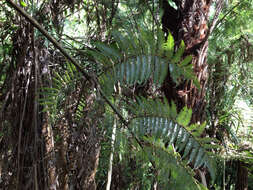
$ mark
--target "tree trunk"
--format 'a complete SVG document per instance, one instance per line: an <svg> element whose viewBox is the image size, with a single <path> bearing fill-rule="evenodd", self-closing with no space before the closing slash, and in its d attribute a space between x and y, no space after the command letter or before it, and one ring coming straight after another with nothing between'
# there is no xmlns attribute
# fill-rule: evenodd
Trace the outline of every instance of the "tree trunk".
<svg viewBox="0 0 253 190"><path fill-rule="evenodd" d="M200 83L200 89L197 89L194 85L192 81L185 81L177 86L172 80L169 72L163 86L163 90L167 99L170 101L173 100L177 104L178 110L185 106L193 110L192 122L203 122L205 118L204 110L205 108L205 89L207 77L207 63L206 63L208 44L206 37L208 31L207 22L209 10L210 2L209 0L198 0L174 1L177 6L177 10L172 7L168 4L167 0L163 0L163 4L164 14L162 18L163 29L165 33L170 32L173 36L175 41L176 49L177 49L182 39L185 43L185 51L184 56L191 55L193 56L192 62L194 71L197 78Z"/></svg>
<svg viewBox="0 0 253 190"><path fill-rule="evenodd" d="M13 38L14 48L13 56L16 58L14 62L15 70L11 78L12 86L12 93L9 106L10 112L10 116L7 120L11 123L12 129L13 153L16 158L16 169L14 168L12 172L13 184L10 185L12 189L14 184L16 189L44 189L45 185L44 162L39 159L44 157L43 139L41 139L41 122L37 103L36 94L37 85L38 69L35 65L35 47L33 35L33 29L29 23L21 19L20 23L20 27Z"/></svg>
<svg viewBox="0 0 253 190"><path fill-rule="evenodd" d="M247 168L246 168L244 163L242 161L238 161L237 164L237 179L235 187L236 190L248 190L248 172Z"/></svg>
<svg viewBox="0 0 253 190"><path fill-rule="evenodd" d="M52 128L49 121L49 114L50 113L46 112L42 127L42 134L44 138L45 142L45 154L48 155L46 159L46 166L48 173L47 179L48 183L49 190L56 190L58 183L56 169L55 161L56 163L55 148L53 132Z"/></svg>
<svg viewBox="0 0 253 190"><path fill-rule="evenodd" d="M67 190L69 189L69 184L68 186L69 181L68 160L67 162L68 147L69 131L69 127L66 120L63 118L62 118L57 126L57 127L59 130L59 132L61 139L58 146L59 146L59 152L58 159L57 159L59 163L59 168L58 172L60 173L59 176L59 184L60 188L58 189Z"/></svg>

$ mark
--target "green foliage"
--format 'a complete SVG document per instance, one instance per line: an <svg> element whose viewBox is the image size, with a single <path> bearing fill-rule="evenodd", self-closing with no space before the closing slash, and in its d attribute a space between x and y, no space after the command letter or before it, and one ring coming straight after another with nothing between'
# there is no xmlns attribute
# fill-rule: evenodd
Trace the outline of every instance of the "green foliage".
<svg viewBox="0 0 253 190"><path fill-rule="evenodd" d="M67 62L66 66L66 70L61 73L63 74L59 74L59 72L54 72L53 82L51 87L42 87L40 91L40 96L41 98L39 100L40 104L44 107L43 111L47 111L50 113L51 119L53 122L57 119L58 113L67 108L65 106L68 97L71 96L76 87L76 84L80 76L81 75L77 73L75 66ZM81 101L79 108L82 109L83 102ZM79 112L76 114L80 114Z"/></svg>
<svg viewBox="0 0 253 190"><path fill-rule="evenodd" d="M157 174L156 179L158 182L158 187L162 189L165 189L169 187L174 190L181 189L192 190L201 189L206 190L206 188L202 186L193 178L194 172L189 166L187 166L185 162L181 160L180 155L178 154L174 151L172 146L167 147L166 149L163 143L152 138L145 138L150 144L150 146L145 147L145 151L147 155L147 157L156 165L158 172L158 176ZM182 179L184 179L184 183L182 183Z"/></svg>
<svg viewBox="0 0 253 190"><path fill-rule="evenodd" d="M27 4L23 1L21 0L20 3L23 7L27 7Z"/></svg>
<svg viewBox="0 0 253 190"><path fill-rule="evenodd" d="M177 151L183 154L183 158L188 158L188 163L193 163L195 170L203 165L209 168L209 170L213 179L215 178L215 169L214 164L207 150L211 148L216 148L220 146L210 144L215 142L215 140L210 138L201 138L201 134L202 134L205 127L205 123L201 125L193 124L189 125L192 113L191 109L187 109L185 106L179 113L175 113L174 106L170 106L166 101L156 100L147 100L143 98L138 98L138 103L132 103L131 108L130 108L134 116L133 120L131 121L132 129L134 133L141 137L148 135L155 137L155 139L161 139L165 143L173 144L173 145ZM204 146L207 144L208 142L208 146Z"/></svg>
<svg viewBox="0 0 253 190"><path fill-rule="evenodd" d="M163 82L167 74L169 68L171 76L175 83L179 85L179 81L184 79L193 80L194 84L199 88L199 84L193 72L192 65L190 64L192 57L188 56L180 62L185 48L183 41L177 52L174 55L174 39L170 34L167 41L161 40L155 40L155 36L151 35L151 33L147 31L142 31L138 36L130 32L125 36L118 32L113 32L113 36L116 44L111 45L107 45L100 43L95 43L98 51L89 51L93 58L104 65L106 72L99 78L104 91L109 95L113 92L114 85L118 82L123 85L124 84L131 86L137 84L145 84L150 79L152 79L154 85L159 87ZM158 32L157 37L158 39L162 39L162 32Z"/></svg>
<svg viewBox="0 0 253 190"><path fill-rule="evenodd" d="M202 137L206 124L191 124L192 110L185 107L178 112L177 105L153 94L149 98L139 97L126 97L121 94L112 93L117 87L133 89L137 86L145 86L149 81L158 92L163 83L168 71L174 83L179 84L184 80L192 80L196 87L201 87L192 70L191 56L183 57L185 46L183 41L178 49L175 49L174 39L170 33L166 42L162 31L155 28L161 27L150 17L158 17L159 12L151 12L161 5L148 1L139 0L138 2L131 0L121 2L118 10L118 3L85 1L85 10L75 15L75 21L69 19L75 8L81 9L82 1L65 2L57 3L58 8L46 2L34 4L27 1L19 1L22 6L30 11L36 10L46 14L31 13L52 34L57 34L59 38L64 40L61 30L72 39L64 44L71 51L75 52L83 47L90 56L84 57L77 55L80 62L84 62L85 70L93 69L97 71L98 82L108 97L113 103L117 102L119 111L130 124L130 130L118 125L116 147L113 173L119 167L118 174L126 176L126 185L122 189L152 189L154 182L158 182L158 189L206 189L194 179L194 169L207 166L214 180L215 174L222 179L221 171L225 168L215 170L213 155L209 152L219 150L220 146L216 144L217 140L207 137ZM231 147L240 150L240 146L227 143L224 131L228 134L228 137L238 143L237 129L242 127L243 122L239 111L233 108L237 97L242 96L252 103L252 55L252 43L249 39L252 34L252 4L249 0L237 1L231 0L221 16L223 22L219 23L215 33L209 43L212 48L209 52L210 84L209 88L215 92L208 95L209 105L208 109L209 117L208 128L215 128L229 151ZM68 111L75 106L72 119L83 120L83 114L87 112L87 101L90 92L94 92L94 86L88 87L87 94L83 94L82 87L83 79L72 64L67 64L65 69L58 68L59 62L49 62L53 69L52 76L52 83L40 89L40 102L45 111L48 111L53 122L61 115L67 115ZM15 73L15 57L12 53L13 45L11 39L16 39L16 35L9 35L18 27L9 25L14 19L8 15L9 11L3 9L6 15L1 13L0 23L1 27L0 68L0 93L1 99L0 106L3 112L7 111L7 115L11 115L5 107L12 99L4 100L5 91L13 95L13 90L9 88L8 80L17 77L7 77ZM103 138L97 183L103 187L106 177L108 158L111 152L110 144L114 114L111 109L107 109L102 122ZM237 158L252 166L252 150L241 150L247 160L240 154ZM95 112L99 112L104 103L97 98L93 103ZM105 34L108 44L98 42L91 44L92 39L103 39ZM37 45L37 30L35 30L35 50L41 50ZM84 41L78 40L84 37L76 36L76 32L88 37ZM176 9L178 8L173 1L169 0L169 4ZM87 19L87 24L82 23L82 15ZM14 23L24 24L19 17ZM122 23L126 26L131 26L126 30L122 30ZM94 113L89 110L87 118L97 118L88 116ZM110 32L113 27L121 32ZM51 47L47 44L47 50L51 53ZM137 143L136 139L140 139L142 147ZM50 29L52 25L56 27L57 31ZM132 30L132 25L136 25L136 31ZM39 40L43 46L44 37ZM58 135L55 141L62 141ZM4 134L0 133L1 141ZM95 46L95 51L89 48ZM80 92L81 96L74 96ZM248 167L249 171L252 171L252 167ZM71 12L67 5L71 6ZM116 19L112 19L116 13ZM80 44L86 44L80 48ZM55 60L51 56L49 60ZM12 85L16 85L13 79ZM149 29L143 30L144 26ZM192 168L187 164L191 163ZM70 143L70 147L75 145ZM83 147L79 145L75 148Z"/></svg>
<svg viewBox="0 0 253 190"><path fill-rule="evenodd" d="M168 63L160 54L159 56L155 45L149 42L155 42L154 38L147 32L142 32L141 36L136 36L130 33L129 32L127 37L122 35L118 32L114 32L113 35L117 45L109 46L103 44L97 43L96 46L99 52L91 52L95 59L97 56L99 59L102 58L105 65L109 65L106 70L108 71L100 78L100 80L105 91L112 92L114 84L118 82L121 84L132 85L146 83L148 79L152 78L154 84L161 85L167 74L168 67Z"/></svg>
<svg viewBox="0 0 253 190"><path fill-rule="evenodd" d="M162 47L165 51L165 53L169 60L170 59L171 59L173 55L174 49L174 41L173 37L171 33L169 33L167 38L167 42L164 43Z"/></svg>
<svg viewBox="0 0 253 190"><path fill-rule="evenodd" d="M237 166L227 166L227 163L231 164L236 160L240 160L246 163L250 160L252 160L252 149L245 150L244 147L252 145L250 142L252 131L248 130L247 125L252 126L252 124L245 118L251 118L250 113L244 114L244 103L248 104L246 107L251 105L252 100L251 85L253 76L251 70L253 69L252 58L252 44L252 2L247 0L241 1L232 1L226 5L225 9L223 9L220 19L213 33L209 39L209 54L208 58L209 72L209 79L207 89L207 102L208 100L207 111L208 119L207 121L210 131L215 131L215 134L225 146L225 150L218 153L223 156L222 163L225 158L225 163L223 167L218 167L217 172L216 185L217 189L222 189L223 183L225 183L226 189L235 187L236 181L236 173L234 172L237 168ZM240 108L237 107L238 102L240 102ZM224 169L226 173L222 173ZM222 180L224 176L225 181ZM245 117L242 115L248 115Z"/></svg>
<svg viewBox="0 0 253 190"><path fill-rule="evenodd" d="M149 187L155 180L163 188L170 187L175 190L177 187L192 189L205 189L195 181L193 170L186 164L193 163L193 169L197 169L201 167L207 167L213 179L215 178L215 164L210 149L220 147L214 144L216 140L201 137L205 127L205 123L201 125L196 124L190 125L192 110L185 107L178 114L177 106L174 102L168 103L166 99L147 99L143 97L135 97L135 101L128 99L120 103L128 113L129 117L127 117L130 123L130 131L125 131L119 130L117 141L116 149L119 154L118 158L127 169L132 170L131 165L131 159L136 160L136 164L140 164L140 169L144 174L137 173L139 178L141 175L141 181L137 182L136 179L130 179L130 186L136 183L141 184L141 187ZM182 58L185 48L183 40L180 46L176 52L174 52L174 40L171 34L165 43L162 32L158 32L157 37L147 31L141 31L137 34L130 32L121 33L119 32L112 32L114 42L109 45L100 43L95 43L96 47L96 51L89 52L97 62L103 65L105 72L99 78L100 85L107 96L114 100L118 98L113 94L115 84L120 85L122 88L131 87L135 85L143 85L148 81L152 81L153 86L159 88L163 82L169 69L170 74L175 83L179 84L181 80L193 80L196 86L199 86L192 69L191 61L193 57L189 56ZM139 144L133 139L139 139L146 145L141 148ZM187 184L184 184L180 181L182 176L187 179ZM137 149L138 154L131 149ZM130 139L131 146L127 145ZM150 169L155 170L150 174Z"/></svg>
<svg viewBox="0 0 253 190"><path fill-rule="evenodd" d="M134 57L136 58L131 58L125 62L119 65L116 65L114 71L110 76L115 78L115 80L120 82L121 83L125 83L129 85L131 85L145 83L151 76L152 80L153 78L154 84L158 84L161 85L167 73L168 64L166 64L166 63L163 59L156 56L151 56L142 55L138 56Z"/></svg>
<svg viewBox="0 0 253 190"><path fill-rule="evenodd" d="M143 178L141 184L144 187L150 187L153 181L157 181L162 188L169 186L173 189L186 186L181 181L182 175L187 181L187 189L204 189L193 179L194 174L193 170L202 167L207 167L213 179L215 178L215 168L213 159L209 150L218 147L212 144L216 141L210 138L202 138L201 136L206 124L198 125L196 124L190 125L192 110L185 108L178 113L176 104L174 102L168 103L167 100L153 99L146 99L142 97L136 97L136 102L127 100L128 104L122 99L120 103L129 112L125 115L130 122L130 131L122 129L118 130L116 150L118 149L118 160L127 165L130 159L135 159L140 162L141 170L136 171L136 175ZM119 84L123 88L139 84L144 84L151 79L154 86L159 88L164 81L169 69L174 82L178 83L182 79L195 80L191 63L192 56L182 59L185 47L183 41L178 49L174 54L174 41L171 35L167 41L161 40L157 41L155 37L146 31L141 31L138 35L128 32L126 36L118 32L113 33L114 44L108 45L99 42L95 43L97 49L93 51L88 51L93 57L96 62L102 65L104 73L98 78L101 86L111 100L116 101L117 97L113 93L115 84ZM41 89L41 97L40 102L44 107L44 111L50 111L53 122L60 112L69 109L65 106L71 102L71 98L75 92L77 83L80 77L75 68L72 64L67 64L65 71L55 72L54 74L52 87L45 87ZM103 129L108 132L106 139L110 140L110 132L112 124L111 119L113 115L109 108L105 113L105 117ZM102 152L102 159L103 165L107 163L109 154L111 150L108 142L104 142ZM86 106L86 101L81 98L78 103L76 114L76 118L80 120ZM141 149L134 139L136 138L148 144ZM128 154L134 149L138 149L138 155ZM99 170L99 177L106 178L103 174L104 170ZM188 166L189 162L193 164L193 169ZM157 174L150 172L150 169L155 170ZM141 183L130 179L133 183ZM132 144L130 147L129 143L129 139ZM162 39L161 35L156 37ZM127 171L132 169L127 167ZM142 176L139 171L143 172Z"/></svg>

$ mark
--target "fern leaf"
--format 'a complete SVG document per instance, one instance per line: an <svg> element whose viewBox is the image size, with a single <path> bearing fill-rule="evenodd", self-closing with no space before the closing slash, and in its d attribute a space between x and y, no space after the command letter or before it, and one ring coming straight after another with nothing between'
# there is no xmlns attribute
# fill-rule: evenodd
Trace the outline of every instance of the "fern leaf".
<svg viewBox="0 0 253 190"><path fill-rule="evenodd" d="M200 148L198 153L196 157L196 159L194 165L194 169L196 169L200 167L203 163L204 161L203 160L204 150L201 148Z"/></svg>
<svg viewBox="0 0 253 190"><path fill-rule="evenodd" d="M214 164L214 160L212 160L206 155L204 156L205 162L204 161L205 167L207 167L210 173L212 179L214 180L215 178L216 168Z"/></svg>
<svg viewBox="0 0 253 190"><path fill-rule="evenodd" d="M189 139L184 150L184 154L183 154L182 158L184 158L189 154L193 147L194 143L193 139L191 138L193 137L189 138Z"/></svg>
<svg viewBox="0 0 253 190"><path fill-rule="evenodd" d="M206 125L206 122L204 122L200 125L196 125L195 131L191 133L193 134L192 135L196 137L196 138L199 137L200 137L204 130ZM212 139L213 141L213 138Z"/></svg>
<svg viewBox="0 0 253 190"><path fill-rule="evenodd" d="M185 127L190 123L191 118L192 114L192 110L191 109L187 109L187 107L184 107L180 112L176 119L179 124Z"/></svg>
<svg viewBox="0 0 253 190"><path fill-rule="evenodd" d="M174 47L174 40L172 35L170 34L172 33L169 33L167 39L166 43L163 44L163 49L165 50L166 56L169 58L167 59L171 59L172 55L173 57Z"/></svg>
<svg viewBox="0 0 253 190"><path fill-rule="evenodd" d="M153 137L149 138L146 137L145 140L152 146L148 146L144 147L144 149L146 153L146 158L153 161L159 171L158 181L159 187L163 189L167 189L168 186L172 189L186 189L190 190L203 189L207 190L206 188L202 188L193 177L194 173L192 169L185 165L185 163L179 159L172 149L170 147L166 148L164 146L160 141L154 141ZM182 178L184 179L185 183L182 183Z"/></svg>
<svg viewBox="0 0 253 190"><path fill-rule="evenodd" d="M179 48L173 57L174 58L170 61L173 63L178 63L180 60L185 50L185 46L184 41L181 41L180 47Z"/></svg>
<svg viewBox="0 0 253 190"><path fill-rule="evenodd" d="M159 61L157 57L154 57L154 63L155 65L153 75L153 81L156 85L159 81L159 76L160 78L162 67L161 69L162 65L163 64L159 64Z"/></svg>
<svg viewBox="0 0 253 190"><path fill-rule="evenodd" d="M170 144L174 143L176 138L178 137L179 129L180 129L179 125L175 125L173 130L171 131L173 131L171 136L170 139L169 145Z"/></svg>
<svg viewBox="0 0 253 190"><path fill-rule="evenodd" d="M143 60L144 60L146 61L142 63L144 64L146 69L145 70L144 74L144 78L143 82L146 82L149 77L150 79L151 74L150 76L151 73L152 61L151 62L152 58L151 56L143 56Z"/></svg>
<svg viewBox="0 0 253 190"><path fill-rule="evenodd" d="M195 142L193 146L193 148L190 154L189 158L188 163L190 163L194 161L196 156L197 156L200 149L201 149L199 144Z"/></svg>
<svg viewBox="0 0 253 190"><path fill-rule="evenodd" d="M195 167L199 167L205 164L209 167L213 166L210 164L206 164L205 162L211 160L206 158L203 162L203 157L207 158L208 156L204 147L201 143L200 143L182 126L176 123L172 124L174 123L166 118L158 117L144 117L142 118L138 118L134 119L133 124L133 132L138 135L143 136L148 135L146 134L152 135L157 139L165 139L162 141L166 142L168 139L170 144L174 144L181 152L183 149L183 154L182 158L184 159L188 157L188 163L193 162L195 166Z"/></svg>
<svg viewBox="0 0 253 190"><path fill-rule="evenodd" d="M87 50L88 54L89 54L98 62L104 65L107 65L112 62L110 60L108 56L107 58L103 53L96 50Z"/></svg>
<svg viewBox="0 0 253 190"><path fill-rule="evenodd" d="M112 35L117 42L118 45L121 49L122 50L125 52L127 52L127 51L129 47L126 42L127 41L128 41L121 33L117 31L113 31L112 34Z"/></svg>
<svg viewBox="0 0 253 190"><path fill-rule="evenodd" d="M96 44L95 42L96 47L102 52L102 54L107 56L108 57L113 58L117 58L114 60L118 59L121 59L121 55L120 54L116 49L104 44L104 43L97 42Z"/></svg>
<svg viewBox="0 0 253 190"><path fill-rule="evenodd" d="M175 147L177 151L178 150L180 145L180 143L181 145L183 141L181 140L185 137L183 136L188 133L184 133L184 132L183 128L180 128L178 134L177 139L175 143Z"/></svg>
<svg viewBox="0 0 253 190"><path fill-rule="evenodd" d="M138 75L138 72L135 71L137 71L135 67L134 63L131 63L130 74L130 75L129 79L130 77L129 82L131 84L133 84L137 82L137 80L135 76Z"/></svg>
<svg viewBox="0 0 253 190"><path fill-rule="evenodd" d="M132 67L130 66L134 65L130 63L132 62L125 64L126 67L125 72L126 83L129 84L131 81L131 74L132 68L131 70Z"/></svg>
<svg viewBox="0 0 253 190"><path fill-rule="evenodd" d="M159 64L161 65L160 70L161 68L160 77L158 83L159 84L161 85L165 79L166 76L168 71L168 64L164 62L164 63Z"/></svg>
<svg viewBox="0 0 253 190"><path fill-rule="evenodd" d="M183 137L181 141L181 143L179 140L178 145L179 149L178 152L181 152L185 147L189 140L190 136L190 134L188 133L183 133Z"/></svg>
<svg viewBox="0 0 253 190"><path fill-rule="evenodd" d="M153 78L155 84L157 84L161 85L166 76L167 72L167 64L165 64L164 60L155 56L140 55L134 58L132 58L123 63L115 65L114 69L110 71L106 74L108 79L110 74L111 75L113 75L112 78L117 80L111 82L112 87L118 80L121 84L133 85L137 83L141 84L146 82L149 78Z"/></svg>
<svg viewBox="0 0 253 190"><path fill-rule="evenodd" d="M190 55L186 57L185 57L183 61L181 62L179 66L182 67L186 66L191 62L192 58L192 56Z"/></svg>

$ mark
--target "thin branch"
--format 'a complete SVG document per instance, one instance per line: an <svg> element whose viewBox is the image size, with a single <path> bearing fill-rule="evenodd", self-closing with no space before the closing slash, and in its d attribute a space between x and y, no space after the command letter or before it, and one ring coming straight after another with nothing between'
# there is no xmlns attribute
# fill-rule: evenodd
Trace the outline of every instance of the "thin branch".
<svg viewBox="0 0 253 190"><path fill-rule="evenodd" d="M222 17L217 23L215 27L216 27L221 23L222 23L223 20L231 13L232 13L233 10L243 2L241 1L239 2L235 5Z"/></svg>
<svg viewBox="0 0 253 190"><path fill-rule="evenodd" d="M106 190L110 190L111 184L112 173L113 157L115 148L114 146L116 135L117 123L116 116L114 119L114 123L113 128L111 140L111 151L109 161L108 173L107 177L107 181Z"/></svg>
<svg viewBox="0 0 253 190"><path fill-rule="evenodd" d="M25 111L27 106L27 98L30 81L30 76L31 78L30 74L29 77L28 77L25 89L25 94L23 107L22 114L20 120L18 141L18 153L17 158L18 156L17 163L18 168L17 177L17 182L16 186L17 185L16 189L18 189L18 186L20 178L20 170L21 170L20 166L20 162L21 148L22 131L23 129L23 123L25 115Z"/></svg>

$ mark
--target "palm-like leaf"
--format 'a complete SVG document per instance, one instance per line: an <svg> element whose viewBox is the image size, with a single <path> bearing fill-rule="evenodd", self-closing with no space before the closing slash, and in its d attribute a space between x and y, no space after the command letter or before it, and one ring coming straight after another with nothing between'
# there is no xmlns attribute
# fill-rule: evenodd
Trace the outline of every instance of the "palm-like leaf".
<svg viewBox="0 0 253 190"><path fill-rule="evenodd" d="M193 163L195 169L196 169L202 166L208 167L212 177L215 178L215 169L212 158L206 148L206 142L212 142L216 140L210 139L200 138L200 136L204 129L205 124L199 125L196 124L188 126L191 118L191 110L185 108L175 117L170 113L173 109L165 100L163 103L159 100L147 100L143 98L138 99L139 104L133 103L130 108L136 115L131 123L133 132L139 136L143 137L147 135L152 135L157 139L161 139L165 142L174 145L175 149L183 154L182 158L187 158L189 163ZM154 109L149 109L152 107ZM208 144L211 146L213 144Z"/></svg>
<svg viewBox="0 0 253 190"><path fill-rule="evenodd" d="M185 47L183 42L176 53L174 53L174 40L170 34L166 43L162 40L157 40L159 44L156 44L155 37L142 31L138 36L130 32L128 36L124 36L117 32L113 34L115 42L113 45L97 44L97 52L92 53L93 57L106 67L106 72L99 78L101 86L108 96L111 96L116 83L124 87L124 85L131 86L137 84L143 84L151 79L156 86L162 85L169 69L171 77L177 85L182 78L189 80L193 80L196 86L199 86L190 63L192 58L191 56L182 59ZM176 150L182 154L182 159L187 159L188 163L193 163L195 169L203 166L208 167L212 177L214 178L215 170L212 163L212 160L205 146L206 144L201 142L200 137L204 129L204 125L190 125L192 111L186 108L177 114L177 106L172 102L170 106L167 101L155 100L147 100L144 98L137 98L137 103L133 102L130 106L126 106L130 113L133 117L130 123L132 128L132 132L138 137L144 137L147 135L153 136L156 140L161 139L166 143L173 144Z"/></svg>
<svg viewBox="0 0 253 190"><path fill-rule="evenodd" d="M132 33L128 33L128 36L123 36L118 32L114 32L113 34L116 44L108 45L100 43L96 43L97 51L89 52L93 55L94 59L101 63L105 66L107 71L99 78L104 91L108 92L109 96L112 92L115 83L120 82L121 85L125 84L126 85L143 84L151 79L156 86L160 86L163 83L169 68L172 79L178 84L178 82L182 77L188 80L193 80L194 84L199 88L199 84L194 75L192 67L190 63L192 58L190 55L181 61L185 46L183 42L177 52L174 55L174 41L171 34L166 42L163 40L157 40L149 33L142 31L140 35L135 35ZM162 37L158 35L158 39L162 39Z"/></svg>

